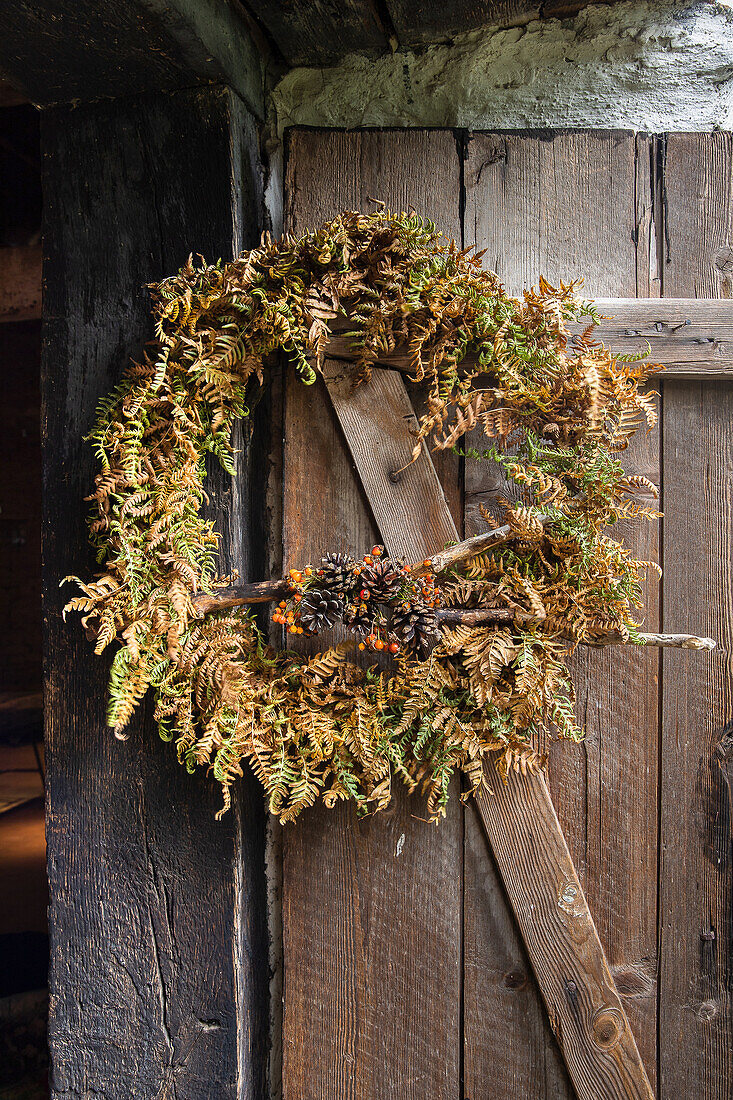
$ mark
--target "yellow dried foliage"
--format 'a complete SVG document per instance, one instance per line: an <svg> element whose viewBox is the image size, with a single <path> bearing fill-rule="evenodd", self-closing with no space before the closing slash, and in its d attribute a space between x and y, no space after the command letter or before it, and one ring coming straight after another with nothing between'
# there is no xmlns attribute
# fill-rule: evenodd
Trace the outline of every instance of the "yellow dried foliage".
<svg viewBox="0 0 733 1100"><path fill-rule="evenodd" d="M483 758L495 753L502 770L536 768L545 726L577 739L572 688L563 657L566 648L610 629L632 637L642 564L606 535L606 526L622 517L653 513L630 498L654 493L646 479L625 477L615 457L641 422L655 423L654 397L640 388L651 368L619 360L591 338L595 314L570 285L540 284L519 300L506 295L498 278L417 217L380 210L374 214L344 213L316 232L263 243L229 263L186 267L152 288L155 341L101 406L91 438L101 467L91 496L90 532L102 571L66 607L81 614L98 652L117 643L111 671L109 723L120 738L142 696L152 689L161 736L172 741L187 768L211 767L229 806L231 786L247 762L261 780L271 810L286 822L319 799L328 806L352 798L363 811L387 806L395 777L424 794L430 816L443 814L451 775L462 770L473 790L481 780ZM503 508L514 539L437 580L443 607L498 608L513 620L496 626L446 628L441 643L425 663L401 658L388 670L358 668L340 647L311 658L268 648L244 609L196 618L193 596L215 587L218 534L202 514L206 455L213 454L233 474L232 430L263 381L271 353L283 350L305 383L313 383L323 362L332 320L349 317L362 385L379 356L405 346L416 378L428 382L427 411L420 421L414 449L464 446L466 432L483 431L487 449L468 453L491 462L521 491L522 500ZM570 338L568 326L584 316L590 323L581 337Z"/></svg>

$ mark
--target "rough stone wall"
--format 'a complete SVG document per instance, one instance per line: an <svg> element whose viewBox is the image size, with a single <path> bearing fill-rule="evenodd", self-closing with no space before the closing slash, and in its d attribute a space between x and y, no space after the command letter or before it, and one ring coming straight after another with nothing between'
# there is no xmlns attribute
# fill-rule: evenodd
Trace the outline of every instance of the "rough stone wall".
<svg viewBox="0 0 733 1100"><path fill-rule="evenodd" d="M730 129L733 125L733 3L683 2L629 0L611 7L595 4L571 19L547 19L508 29L489 27L456 37L450 44L432 46L418 53L400 50L377 59L352 54L331 69L297 68L287 73L275 87L272 98L277 136L289 125L348 127L458 127L471 129L603 126L652 131Z"/></svg>

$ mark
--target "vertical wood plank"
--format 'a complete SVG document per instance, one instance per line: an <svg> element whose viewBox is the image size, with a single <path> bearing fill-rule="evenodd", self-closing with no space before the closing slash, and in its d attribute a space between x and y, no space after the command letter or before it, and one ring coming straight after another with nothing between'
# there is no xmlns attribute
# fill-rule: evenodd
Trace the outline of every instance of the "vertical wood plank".
<svg viewBox="0 0 733 1100"><path fill-rule="evenodd" d="M220 798L210 777L188 775L147 717L137 721L126 744L114 740L104 721L109 659L96 658L78 625L61 621L60 577L93 568L82 504L97 468L91 447L81 439L92 425L95 407L152 334L145 284L177 269L193 249L215 259L256 241L259 227L257 135L253 120L229 92L208 89L49 111L43 117L45 275L43 377L44 506L43 543L51 958L50 1042L52 1057L52 1096L231 1098L258 1100L265 1095L267 959L264 895L262 798L253 779L243 781L236 811L219 824L214 819ZM246 567L248 457L245 437L240 482L213 475L225 564Z"/></svg>
<svg viewBox="0 0 733 1100"><path fill-rule="evenodd" d="M419 803L399 795L387 813L359 821L350 807L310 811L284 833L283 887L285 994L283 1033L283 1098L289 1100L318 1096L320 1100L455 1097L459 1091L460 1051L462 821L457 799L451 801L448 817L437 829L419 819ZM459 236L459 165L454 138L448 133L327 133L296 131L290 135L286 185L286 223L294 231L316 226L345 208L369 209L368 197L384 199L394 209L414 208L435 219L446 232ZM285 566L314 560L327 549L368 549L377 533L322 383L307 389L291 377L286 382L284 497Z"/></svg>
<svg viewBox="0 0 733 1100"><path fill-rule="evenodd" d="M588 733L583 746L558 745L551 753L550 784L554 801L649 1076L653 1082L656 1064L657 684L658 654L601 651L578 653L573 660L579 715ZM584 293L611 296L653 295L657 284L650 140L622 132L475 134L469 144L465 172L465 244L488 249L483 262L498 271L512 294L544 277L551 281L585 276ZM529 1096L569 1096L555 1048L537 1041L520 1070L505 1057L512 1031L484 1032L481 1022L488 1016L550 1039L533 983L506 984L503 951L498 951L485 910L485 894L493 872L487 867L473 896L474 875L466 875L466 1080L486 1083L470 1096L512 1097L518 1071ZM505 487L492 464L465 461L466 535L485 528L477 512L480 502L488 506ZM640 434L624 457L626 469L659 480L657 436ZM616 531L642 558L657 557L655 526ZM652 577L645 592L648 630L657 623L656 583ZM479 831L467 829L467 866L481 863ZM525 974L524 954L516 941L511 953L517 973ZM506 1001L524 1001L524 1007L506 1016ZM491 1071L496 1065L507 1068L499 1083ZM499 911L499 888L490 892ZM505 944L513 943L507 926Z"/></svg>
<svg viewBox="0 0 733 1100"><path fill-rule="evenodd" d="M662 689L660 927L660 1097L696 1096L703 1100L727 1100L733 1092L731 979L733 922L733 881L728 790L713 753L733 711L731 656L733 621L732 537L733 481L733 391L728 383L664 382L665 413L663 431L664 540L663 623L681 631L694 622L695 629L717 638L719 646L702 664L670 651L664 653ZM669 135L666 146L665 189L667 213L663 291L665 296L733 297L733 138L730 133Z"/></svg>

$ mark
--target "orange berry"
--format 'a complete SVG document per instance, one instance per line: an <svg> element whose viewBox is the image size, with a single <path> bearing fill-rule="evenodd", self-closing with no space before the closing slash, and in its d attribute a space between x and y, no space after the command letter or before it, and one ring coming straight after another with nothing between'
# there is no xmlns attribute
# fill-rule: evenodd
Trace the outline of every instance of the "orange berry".
<svg viewBox="0 0 733 1100"><path fill-rule="evenodd" d="M298 626L296 629L298 634L302 634L304 633L304 629L302 626Z"/></svg>
<svg viewBox="0 0 733 1100"><path fill-rule="evenodd" d="M285 601L281 601L279 604L279 606L281 609L285 609L287 605Z"/></svg>
<svg viewBox="0 0 733 1100"><path fill-rule="evenodd" d="M358 648L360 651L364 651L366 647L364 642L359 642L358 644Z"/></svg>
<svg viewBox="0 0 733 1100"><path fill-rule="evenodd" d="M295 603L296 602L300 602L302 599L302 595L299 593L294 596Z"/></svg>
<svg viewBox="0 0 733 1100"><path fill-rule="evenodd" d="M305 569L305 575L309 577L312 576L313 571L310 567Z"/></svg>
<svg viewBox="0 0 733 1100"><path fill-rule="evenodd" d="M290 570L290 576L294 582L299 583L302 581L302 573L295 570Z"/></svg>
<svg viewBox="0 0 733 1100"><path fill-rule="evenodd" d="M293 634L297 634L298 633L298 629L296 626L292 625L288 628L289 633Z"/></svg>
<svg viewBox="0 0 733 1100"><path fill-rule="evenodd" d="M361 599L365 600L369 599L370 594L368 590L366 589L362 589L359 594Z"/></svg>
<svg viewBox="0 0 733 1100"><path fill-rule="evenodd" d="M373 563L372 558L372 557L368 555L363 558L364 562L369 565Z"/></svg>
<svg viewBox="0 0 733 1100"><path fill-rule="evenodd" d="M431 565L431 561L430 559L426 559L423 562L423 566L428 569Z"/></svg>
<svg viewBox="0 0 733 1100"><path fill-rule="evenodd" d="M397 642L393 642L389 645L389 649L391 653L395 654L399 651L400 647Z"/></svg>
<svg viewBox="0 0 733 1100"><path fill-rule="evenodd" d="M377 650L381 650L384 649L384 643L381 639L377 639L374 644L374 648Z"/></svg>
<svg viewBox="0 0 733 1100"><path fill-rule="evenodd" d="M383 547L376 545L372 547L371 554L374 556L381 556L383 553Z"/></svg>

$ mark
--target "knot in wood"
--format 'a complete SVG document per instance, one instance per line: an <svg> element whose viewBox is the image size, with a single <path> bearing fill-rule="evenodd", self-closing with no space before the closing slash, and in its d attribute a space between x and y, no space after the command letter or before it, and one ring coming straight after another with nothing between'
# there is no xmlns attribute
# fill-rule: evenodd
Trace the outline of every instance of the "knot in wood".
<svg viewBox="0 0 733 1100"><path fill-rule="evenodd" d="M518 969L507 972L504 977L504 984L506 988L513 990L521 990L527 985L527 974L523 971Z"/></svg>
<svg viewBox="0 0 733 1100"><path fill-rule="evenodd" d="M571 915L576 915L583 910L583 901L580 886L576 881L571 880L567 880L561 884L558 896L558 903L561 909Z"/></svg>
<svg viewBox="0 0 733 1100"><path fill-rule="evenodd" d="M733 247L728 245L720 248L715 256L714 263L723 276L733 274Z"/></svg>
<svg viewBox="0 0 733 1100"><path fill-rule="evenodd" d="M696 1014L699 1020L703 1022L710 1022L714 1020L718 1014L718 1006L715 1000L709 999L700 1004L697 1009Z"/></svg>
<svg viewBox="0 0 733 1100"><path fill-rule="evenodd" d="M606 1005L596 1011L592 1019L591 1030L594 1044L601 1050L608 1051L612 1049L617 1045L626 1029L626 1022L623 1012L618 1006Z"/></svg>

